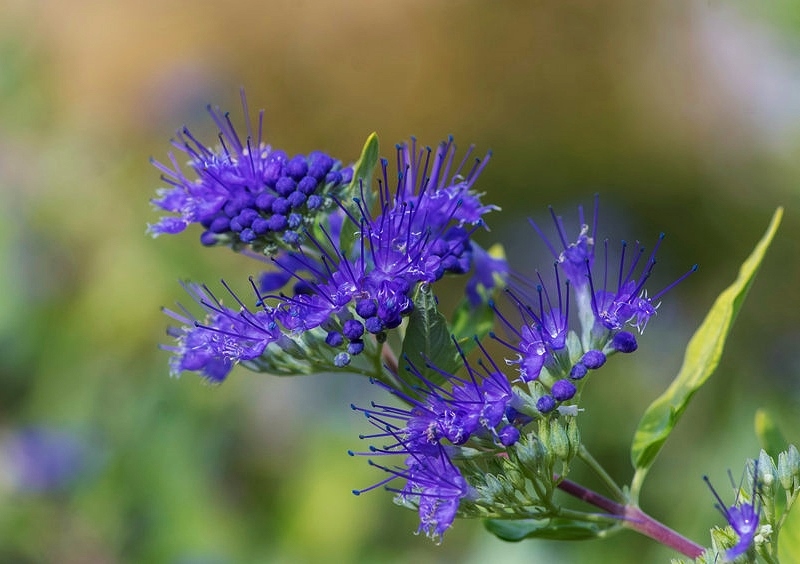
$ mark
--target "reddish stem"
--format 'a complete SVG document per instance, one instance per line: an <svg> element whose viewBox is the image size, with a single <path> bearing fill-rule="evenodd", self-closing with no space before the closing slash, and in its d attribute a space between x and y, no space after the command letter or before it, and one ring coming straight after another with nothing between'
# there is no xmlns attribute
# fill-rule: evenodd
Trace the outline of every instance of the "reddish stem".
<svg viewBox="0 0 800 564"><path fill-rule="evenodd" d="M559 489L575 497L604 510L610 514L620 518L623 525L657 541L658 542L692 558L696 558L705 552L704 548L647 515L637 507L620 504L567 479L563 479L556 485Z"/></svg>
<svg viewBox="0 0 800 564"><path fill-rule="evenodd" d="M382 358L385 365L389 370L393 374L398 374L398 360L393 351L390 347L384 344L382 347Z"/></svg>

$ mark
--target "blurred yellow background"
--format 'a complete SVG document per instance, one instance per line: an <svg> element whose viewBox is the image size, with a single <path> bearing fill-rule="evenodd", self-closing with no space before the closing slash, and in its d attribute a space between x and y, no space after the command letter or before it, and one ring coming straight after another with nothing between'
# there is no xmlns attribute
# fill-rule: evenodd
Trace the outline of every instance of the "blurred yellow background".
<svg viewBox="0 0 800 564"><path fill-rule="evenodd" d="M352 162L369 132L378 131L385 156L411 134L430 146L452 133L460 144L495 152L477 187L504 210L488 217L492 230L481 242L503 241L515 268L530 273L547 258L525 219L545 219L549 203L568 217L601 192L601 233L652 243L661 230L667 233L653 287L664 286L697 261L700 271L670 293L631 358L618 358L587 388L584 438L621 483L631 479L628 444L640 414L678 370L684 345L719 291L732 280L778 204L787 208L783 226L733 332L722 366L694 401L655 466L643 495L643 509L705 545L710 525L721 523L701 475L723 484L727 467L739 473L746 457L758 454L751 423L757 406L770 406L791 440L797 442L800 360L798 239L800 232L800 4L788 1L431 2L209 1L6 0L0 12L0 562L223 564L245 562L668 562L671 552L631 533L588 543L525 542L509 545L491 537L478 522L458 521L440 547L414 534L416 515L394 505L386 491L355 497L349 492L379 480L363 459L347 457L367 424L349 409L350 402L368 402L376 393L366 382L339 376L281 379L237 369L221 387L210 387L194 376L169 379L162 307L187 300L176 280L226 281L241 289L259 265L223 249L202 249L198 230L153 240L143 231L160 216L147 203L162 184L148 158L166 159L172 134L184 124L210 142L215 134L204 105L221 105L240 123L239 88L245 87L251 109L266 108L267 141L291 154L320 149ZM55 488L24 488L9 445L29 428L62 443L75 436L85 450L80 472Z"/></svg>

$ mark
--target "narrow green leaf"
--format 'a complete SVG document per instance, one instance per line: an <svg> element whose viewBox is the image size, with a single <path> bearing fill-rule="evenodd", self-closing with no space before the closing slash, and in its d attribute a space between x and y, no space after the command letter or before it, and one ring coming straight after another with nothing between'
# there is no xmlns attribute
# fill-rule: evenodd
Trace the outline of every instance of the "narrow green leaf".
<svg viewBox="0 0 800 564"><path fill-rule="evenodd" d="M516 542L528 538L540 538L554 540L585 540L598 537L603 530L598 524L559 518L551 518L547 519L525 519L517 520L487 519L483 521L487 530L502 540Z"/></svg>
<svg viewBox="0 0 800 564"><path fill-rule="evenodd" d="M368 209L372 203L372 178L374 170L379 160L379 143L377 134L373 132L368 137L363 147L359 160L355 163L352 180L346 191L350 196L360 197L362 184L364 189L364 196L370 199L364 203Z"/></svg>
<svg viewBox="0 0 800 564"><path fill-rule="evenodd" d="M782 217L783 209L778 207L765 234L742 265L737 279L721 293L687 346L683 364L678 374L667 390L647 408L634 435L631 450L631 458L636 471L632 487L635 499L645 475L694 394L712 374L718 365L729 332L757 272L764 255L772 240Z"/></svg>
<svg viewBox="0 0 800 564"><path fill-rule="evenodd" d="M756 411L755 418L755 431L762 448L776 461L780 452L785 451L788 447L788 443L769 412L766 409L762 408Z"/></svg>
<svg viewBox="0 0 800 564"><path fill-rule="evenodd" d="M441 383L445 379L437 372L425 365L429 362L444 371L451 373L456 372L460 365L459 355L451 338L451 334L446 320L437 308L437 301L429 285L421 284L416 292L414 299L414 309L410 316L402 348L403 359L409 359L400 361L401 370L406 370L406 366L409 361L427 378L436 383Z"/></svg>
<svg viewBox="0 0 800 564"><path fill-rule="evenodd" d="M372 176L379 159L379 143L377 134L373 132L368 137L363 147L359 160L355 163L353 178L349 186L343 192L341 198L342 205L355 217L361 216L354 198L363 198L362 207L367 210L371 209L374 198L372 183ZM348 255L353 245L358 238L357 234L360 230L360 225L346 219L343 224L340 239L341 250L343 254Z"/></svg>

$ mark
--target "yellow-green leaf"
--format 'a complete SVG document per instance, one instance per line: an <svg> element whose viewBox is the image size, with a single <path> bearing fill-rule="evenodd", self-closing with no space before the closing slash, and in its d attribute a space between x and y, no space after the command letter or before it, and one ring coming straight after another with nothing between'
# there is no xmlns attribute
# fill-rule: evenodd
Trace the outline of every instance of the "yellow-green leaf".
<svg viewBox="0 0 800 564"><path fill-rule="evenodd" d="M780 529L778 541L778 556L780 561L786 563L795 563L800 562L800 512L796 509L790 512Z"/></svg>
<svg viewBox="0 0 800 564"><path fill-rule="evenodd" d="M374 199L374 194L372 186L372 176L379 159L379 143L377 134L373 132L368 137L363 147L359 160L355 163L352 180L346 191L342 195L342 205L355 217L359 217L360 213L356 200L363 199L361 207L366 210L370 210ZM340 238L341 251L347 255L358 238L356 234L360 231L360 225L353 221L345 221L342 226ZM318 238L324 242L324 237Z"/></svg>
<svg viewBox="0 0 800 564"><path fill-rule="evenodd" d="M725 341L781 220L783 209L778 207L766 232L753 251L741 266L737 279L720 294L699 328L689 342L681 369L667 390L647 408L634 435L631 450L631 458L636 471L632 485L632 496L635 501L645 475L694 394L706 381L716 369L722 354Z"/></svg>

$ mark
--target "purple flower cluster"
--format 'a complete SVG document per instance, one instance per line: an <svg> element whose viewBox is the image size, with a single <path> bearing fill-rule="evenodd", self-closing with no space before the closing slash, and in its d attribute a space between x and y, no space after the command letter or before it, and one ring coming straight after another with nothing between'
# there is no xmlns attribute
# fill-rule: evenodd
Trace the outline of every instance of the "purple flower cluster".
<svg viewBox="0 0 800 564"><path fill-rule="evenodd" d="M380 432L362 437L362 439L386 439L394 442L382 447L372 446L366 455L404 455L406 466L392 468L371 463L390 474L388 478L364 490L354 491L359 494L390 482L397 478L406 479L403 489L386 488L397 493L401 501L414 503L419 508L420 530L438 540L454 521L461 499L473 497L474 492L448 454L448 450L465 443L475 436L504 448L513 445L521 435L511 419L516 412L512 407L517 401L507 378L481 347L491 366L478 362L478 368L473 367L461 353L468 378L462 378L425 364L444 378L449 387L434 383L412 364L407 367L413 376L420 400L383 384L379 384L410 407L402 408L373 403L370 409L352 407L363 413Z"/></svg>
<svg viewBox="0 0 800 564"><path fill-rule="evenodd" d="M264 305L261 310L251 311L240 302L241 309L237 312L226 307L205 287L193 284L184 284L185 289L207 313L202 321L197 319L185 308L182 314L166 309L165 313L184 325L180 328L170 327L168 334L176 339L176 345L161 347L174 353L170 363L171 374L177 375L184 371L197 371L211 382L217 383L223 381L236 363L256 359L264 353L268 345L280 338L281 332L274 318L274 311Z"/></svg>
<svg viewBox="0 0 800 564"><path fill-rule="evenodd" d="M491 335L517 354L508 363L517 365L521 380L525 382L539 381L547 390L538 400L537 407L543 413L550 412L563 402L571 400L578 391L577 383L590 371L602 367L608 354L634 352L638 346L636 337L624 327L633 326L641 333L659 306L657 299L697 269L696 265L677 280L651 297L643 287L654 270L656 253L663 238L663 233L646 261L644 247L639 247L632 257L627 252L627 242L622 242L619 264L616 270L616 283L609 283L609 247L607 239L603 244L604 254L600 273L596 267L596 236L599 202L595 197L592 229L585 222L583 208L579 207L580 228L575 240L571 243L561 218L551 211L561 249L554 245L535 222L529 221L555 259L555 291L549 291L543 277L537 273L536 296L532 299L523 291L508 290L509 295L519 313L521 323L511 321L495 307L498 317L514 338L510 341ZM580 328L580 350L571 350L567 345L570 323L570 297L575 301ZM543 369L547 369L549 377L547 381L539 379Z"/></svg>
<svg viewBox="0 0 800 564"><path fill-rule="evenodd" d="M483 224L481 215L495 208L480 204L479 196L471 190L487 159L478 162L465 177L460 176L465 161L449 176L456 148L451 140L441 143L431 161L433 152L429 147L417 152L415 141L397 146L398 180L394 191L389 188L388 161L382 161L383 178L378 192L377 213L372 213L367 204L369 197L362 188L350 207L341 202L338 217L333 216L330 231L321 227L322 237L307 233L312 249L284 252L274 261L285 274L284 278L269 275L262 279L262 291L271 292L293 278L296 282L293 295L272 295L280 304L276 310L276 318L290 331L307 331L320 326L327 331L326 342L333 347L346 346L348 354L358 354L363 348L363 339L366 334L379 335L398 326L413 309L412 293L419 283L434 283L447 273L462 274L471 270L473 246L470 238L475 229ZM351 246L343 239L347 222L356 227L357 239ZM490 284L485 273L480 272L482 285Z"/></svg>
<svg viewBox="0 0 800 564"><path fill-rule="evenodd" d="M259 250L272 250L279 244L295 248L300 242L303 229L312 223L317 215L333 204L331 198L340 194L352 181L353 170L321 151L290 157L282 150L274 150L262 141L263 111L259 113L257 135L253 136L246 104L242 99L247 126L247 139L242 139L227 114L209 106L208 110L219 130L219 144L215 149L203 144L186 128L179 132L172 145L189 157L188 165L195 177L187 177L175 156L170 154L170 166L153 160L154 165L163 173L162 178L170 187L160 190L153 204L161 209L179 215L165 217L148 229L153 234L174 234L183 231L190 223L200 223L204 229L200 239L203 244L250 245Z"/></svg>
<svg viewBox="0 0 800 564"><path fill-rule="evenodd" d="M220 147L214 151L202 144L186 129L174 144L188 154L197 179L188 180L172 156L173 168L156 163L173 188L162 191L156 205L181 216L164 218L149 229L154 233L178 233L194 222L204 225L203 243L227 243L238 249L243 244L272 255L278 271L265 273L254 288L257 301L253 311L231 292L241 310L229 310L204 287L191 285L186 288L207 314L199 320L189 313L166 312L184 326L168 331L178 342L167 349L173 351L172 372L197 371L213 382L222 381L237 362L257 363L271 342L299 338L311 332L322 335L326 346L337 351L332 362L341 369L365 349L365 338L382 339L414 310L413 293L420 284L436 282L446 274L465 274L473 267L471 234L483 225L482 216L496 207L482 204L473 186L491 156L470 161L471 146L459 164L455 161L456 147L451 138L434 149L417 147L416 140L396 146L396 181L390 181L389 162L383 159L376 195L360 179L352 183L353 170L319 151L290 159L262 143L263 111L259 115L257 136L248 127L247 140L242 140L226 116L211 108L210 112L220 130ZM469 292L477 295L476 287L491 288L496 281L491 272L500 261L481 260Z"/></svg>

